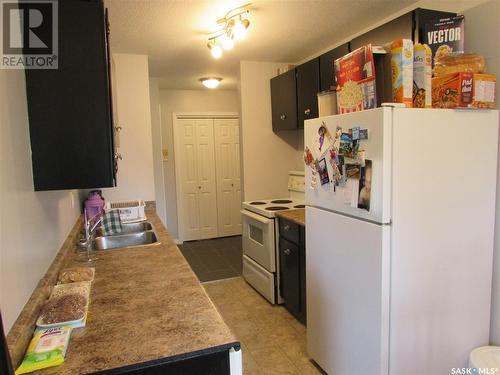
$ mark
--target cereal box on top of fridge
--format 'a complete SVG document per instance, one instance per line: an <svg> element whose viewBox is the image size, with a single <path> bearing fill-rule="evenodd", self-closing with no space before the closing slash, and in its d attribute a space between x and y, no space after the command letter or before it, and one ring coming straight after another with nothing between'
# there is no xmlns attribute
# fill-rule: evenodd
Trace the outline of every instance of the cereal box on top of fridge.
<svg viewBox="0 0 500 375"><path fill-rule="evenodd" d="M430 47L424 44L417 43L414 47L413 74L413 108L428 108L432 107L431 83L432 79L432 53Z"/></svg>
<svg viewBox="0 0 500 375"><path fill-rule="evenodd" d="M404 103L406 107L412 107L413 101L413 42L408 39L398 39L390 43L389 49L391 54L392 85L393 97L393 102L400 103Z"/></svg>
<svg viewBox="0 0 500 375"><path fill-rule="evenodd" d="M375 84L375 71L374 62L371 44L359 48L352 52L340 58L335 60L334 65L337 84L337 105L338 113L346 113L364 110L377 107Z"/></svg>
<svg viewBox="0 0 500 375"><path fill-rule="evenodd" d="M425 24L425 34L424 43L430 47L434 58L434 63L442 57L449 55L451 53L464 53L464 27L465 21L463 15L454 17L430 21Z"/></svg>

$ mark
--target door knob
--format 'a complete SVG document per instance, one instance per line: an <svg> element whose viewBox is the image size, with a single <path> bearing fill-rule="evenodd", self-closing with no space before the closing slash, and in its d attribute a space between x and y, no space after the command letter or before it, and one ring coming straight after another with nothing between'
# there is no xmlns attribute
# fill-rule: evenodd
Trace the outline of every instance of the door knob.
<svg viewBox="0 0 500 375"><path fill-rule="evenodd" d="M304 113L306 115L310 115L311 111L309 108L305 110Z"/></svg>
<svg viewBox="0 0 500 375"><path fill-rule="evenodd" d="M291 252L290 249L285 249L284 252L285 255L290 255Z"/></svg>
<svg viewBox="0 0 500 375"><path fill-rule="evenodd" d="M285 120L286 119L286 115L284 114L283 113L280 117L281 120Z"/></svg>

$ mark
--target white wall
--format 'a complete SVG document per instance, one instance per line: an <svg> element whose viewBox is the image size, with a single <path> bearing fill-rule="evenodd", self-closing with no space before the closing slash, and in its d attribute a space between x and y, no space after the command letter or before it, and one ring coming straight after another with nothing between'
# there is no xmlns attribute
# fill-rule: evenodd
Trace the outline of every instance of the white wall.
<svg viewBox="0 0 500 375"><path fill-rule="evenodd" d="M155 200L155 191L153 167L153 158L149 77L148 66L148 59L147 55L123 54L112 54L117 89L115 91L117 106L114 110L118 112L119 124L122 128L119 135L120 145L118 151L124 159L119 161L119 168L117 178L117 184L116 188L103 189L103 196L109 201L118 201L139 199L150 200Z"/></svg>
<svg viewBox="0 0 500 375"><path fill-rule="evenodd" d="M0 123L1 127L0 146L0 303L5 330L9 330L41 278L45 273L63 242L69 233L80 213L80 205L77 191L33 192L33 186L24 71L16 70L0 70Z"/></svg>
<svg viewBox="0 0 500 375"><path fill-rule="evenodd" d="M498 80L500 77L500 51L499 47L500 25L500 2L497 0L492 0L465 11L465 44L467 52L476 52L484 55L486 59L487 72L496 74ZM492 344L500 345L500 156L499 159L497 181L496 222L493 276L493 288L491 318L491 325L490 340ZM496 95L497 109L500 104L500 93L498 82Z"/></svg>
<svg viewBox="0 0 500 375"><path fill-rule="evenodd" d="M287 197L289 193L287 189L288 183L288 171L293 170L304 170L302 158L303 150L303 131L286 131L275 133L272 130L270 79L277 75L277 69L283 63L241 61L240 66L240 77L239 88L241 111L242 176L243 182L243 200L268 199L272 198Z"/></svg>
<svg viewBox="0 0 500 375"><path fill-rule="evenodd" d="M175 112L239 112L238 96L236 91L210 90L161 90L160 92L161 118L163 142L163 147L167 149L169 154L168 160L163 162L164 169L165 191L167 210L167 227L173 238L178 238L175 168L172 117Z"/></svg>
<svg viewBox="0 0 500 375"><path fill-rule="evenodd" d="M151 118L152 138L153 156L154 178L155 189L156 211L165 226L167 226L166 210L165 191L163 169L162 144L162 137L161 120L160 105L159 78L150 78L150 92Z"/></svg>

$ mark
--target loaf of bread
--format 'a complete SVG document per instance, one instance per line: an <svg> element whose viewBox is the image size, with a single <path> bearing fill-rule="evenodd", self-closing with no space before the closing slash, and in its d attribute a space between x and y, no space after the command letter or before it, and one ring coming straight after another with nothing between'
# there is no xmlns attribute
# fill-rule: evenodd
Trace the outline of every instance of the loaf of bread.
<svg viewBox="0 0 500 375"><path fill-rule="evenodd" d="M438 77L461 72L477 73L481 73L485 71L485 60L483 56L478 54L459 54L455 55L451 54L442 57L438 59L436 59L434 69L433 76Z"/></svg>

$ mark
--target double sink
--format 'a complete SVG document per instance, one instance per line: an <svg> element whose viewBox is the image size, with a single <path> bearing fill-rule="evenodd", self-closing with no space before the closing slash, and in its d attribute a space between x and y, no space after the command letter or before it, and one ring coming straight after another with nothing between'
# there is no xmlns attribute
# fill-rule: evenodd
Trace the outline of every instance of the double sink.
<svg viewBox="0 0 500 375"><path fill-rule="evenodd" d="M92 243L92 250L108 250L151 245L160 244L151 224L145 220L144 222L132 223L122 223L122 234L104 236L104 229L101 227L96 228L95 233L95 237Z"/></svg>

